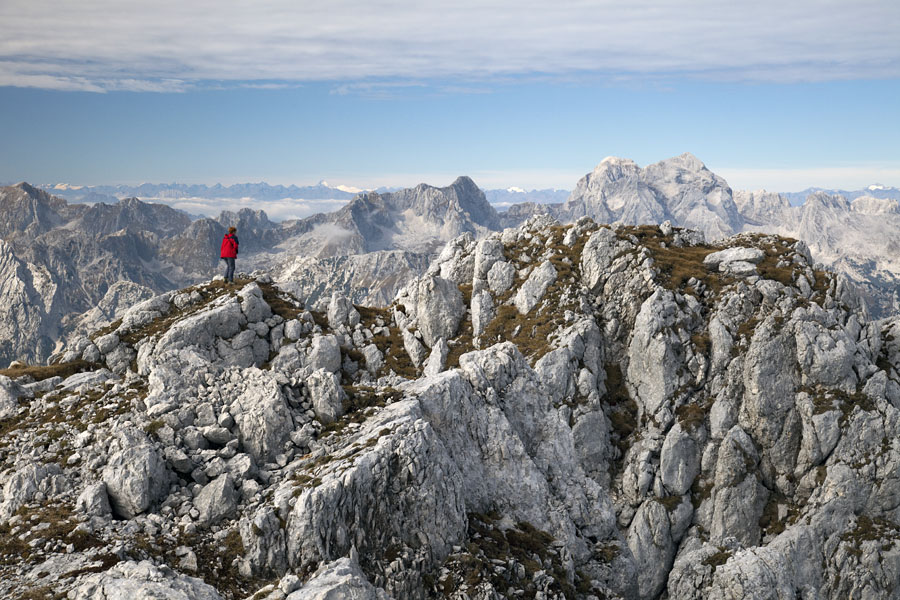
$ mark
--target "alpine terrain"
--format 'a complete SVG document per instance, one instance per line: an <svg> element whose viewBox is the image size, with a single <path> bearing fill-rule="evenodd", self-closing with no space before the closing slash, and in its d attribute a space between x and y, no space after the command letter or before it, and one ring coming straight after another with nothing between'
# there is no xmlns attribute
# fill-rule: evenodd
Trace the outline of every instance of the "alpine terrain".
<svg viewBox="0 0 900 600"><path fill-rule="evenodd" d="M728 188L701 171L703 192L628 183L653 215L712 222L724 236L708 244L700 233L671 225L598 225L586 208L567 226L545 214L493 234L446 220L444 233L461 228L421 275L405 282L387 307L362 306L335 292L321 312L310 309L270 276L245 277L230 287L216 280L153 296L119 312L117 320L59 348L47 366L12 366L0 378L0 596L13 598L378 599L466 598L795 599L893 598L900 592L900 319L873 320L847 277L816 267L806 243L760 232L728 235L742 220ZM428 221L430 213L409 212L403 196L358 199L371 215L400 210L408 223ZM606 165L585 192L635 168L619 163ZM659 199L660 192L703 205L695 212ZM490 230L497 222L467 207L470 220ZM384 249L402 233L381 228L377 238ZM620 210L608 197L589 210ZM685 159L673 167L697 170ZM570 198L566 211L583 210Z"/></svg>
<svg viewBox="0 0 900 600"><path fill-rule="evenodd" d="M237 226L241 242L238 268L248 273L260 267L312 306L325 307L333 291L339 291L358 302L383 306L389 304L402 284L423 272L444 243L467 231L481 237L499 228L498 215L469 177L462 177L444 189L423 185L397 192L361 194L337 212L291 221L272 223L263 211L222 212L218 218L193 218L170 207L129 198L110 204L71 204L25 183L0 189L0 367L14 360L44 362L59 344L91 328L107 324L141 299L208 279L219 266L217 251L227 226Z"/></svg>

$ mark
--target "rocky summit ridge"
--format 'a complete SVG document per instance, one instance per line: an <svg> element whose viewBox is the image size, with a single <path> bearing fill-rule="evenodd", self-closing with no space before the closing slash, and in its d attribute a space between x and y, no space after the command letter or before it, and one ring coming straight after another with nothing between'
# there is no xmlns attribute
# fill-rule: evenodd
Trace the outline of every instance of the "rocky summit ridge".
<svg viewBox="0 0 900 600"><path fill-rule="evenodd" d="M823 599L896 597L900 588L900 320L873 321L844 278L815 268L805 243L770 235L744 234L706 245L698 233L669 226L607 227L583 217L568 226L544 215L477 241L470 232L451 241L423 275L407 283L387 309L358 306L336 293L322 312L311 311L265 276L231 286L215 281L149 298L125 311L119 319L62 349L49 366L7 368L0 377L0 596L14 598L386 599L429 598Z"/></svg>
<svg viewBox="0 0 900 600"><path fill-rule="evenodd" d="M245 208L236 212L224 211L216 218L195 218L167 206L128 198L113 203L70 204L26 183L0 188L0 366L17 359L42 363L59 344L71 339L89 323L108 315L106 324L139 299L209 279L219 264L217 251L227 226L238 226L241 242L240 268L249 272L258 268L272 274L279 282L291 284L312 305L327 303L333 290L352 295L355 301L387 305L403 281L424 271L428 263L446 242L467 231L481 237L500 227L497 214L471 179L462 176L444 189L423 184L398 192L360 194L337 212L273 224L263 211ZM132 293L125 297L119 284L129 283ZM97 306L108 307L98 314Z"/></svg>
<svg viewBox="0 0 900 600"><path fill-rule="evenodd" d="M806 241L815 260L845 274L858 286L873 316L888 316L900 310L896 289L900 276L896 239L900 226L900 205L878 186L850 200L818 190L801 206L793 206L786 195L736 191L689 152L643 167L628 159L609 157L579 181L566 203L519 202L498 213L470 177L460 177L444 188L422 184L404 190L359 193L338 211L275 223L261 210L224 211L216 218L195 218L167 206L128 198L104 205L102 196L93 204L70 204L26 183L0 188L0 307L0 367L14 360L42 362L59 346L70 341L92 326L106 325L137 300L209 279L219 267L216 251L227 226L237 225L241 241L240 270L269 274L278 285L303 299L310 308L324 309L335 291L360 304L387 306L405 282L422 274L447 242L467 232L479 239L538 215L550 215L567 224L587 215L598 222L632 225L669 223L701 231L711 241L746 232L773 233ZM263 193L261 186L237 187L232 192ZM530 197L510 190L507 197ZM557 193L537 197L560 200ZM137 191L153 193L153 185Z"/></svg>

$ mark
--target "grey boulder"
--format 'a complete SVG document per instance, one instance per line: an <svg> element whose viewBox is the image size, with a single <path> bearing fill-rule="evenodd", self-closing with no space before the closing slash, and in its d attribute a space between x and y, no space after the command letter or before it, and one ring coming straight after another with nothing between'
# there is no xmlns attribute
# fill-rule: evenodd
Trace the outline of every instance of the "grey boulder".
<svg viewBox="0 0 900 600"><path fill-rule="evenodd" d="M112 507L117 514L126 518L132 518L150 508L167 491L169 475L164 461L153 446L149 444L142 444L137 446L127 447L112 455L102 474L102 478L107 488Z"/></svg>

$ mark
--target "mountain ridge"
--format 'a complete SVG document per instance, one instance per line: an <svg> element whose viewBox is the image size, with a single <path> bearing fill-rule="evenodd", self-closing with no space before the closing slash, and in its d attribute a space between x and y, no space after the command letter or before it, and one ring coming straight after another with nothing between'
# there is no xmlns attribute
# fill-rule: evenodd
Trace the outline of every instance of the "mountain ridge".
<svg viewBox="0 0 900 600"><path fill-rule="evenodd" d="M863 288L874 314L889 314L900 306L894 292L900 280L900 266L890 245L900 227L897 203L865 195L852 201L821 193L812 194L802 207L792 207L784 195L732 191L725 180L709 171L697 157L687 153L642 168L629 159L608 157L581 180L564 204L516 203L499 214L472 180L465 176L442 188L422 184L402 191L356 193L342 209L301 219L272 222L264 211L248 208L193 220L177 210L135 199L89 205L70 204L26 183L0 190L0 236L10 241L18 258L47 272L66 300L55 305L66 314L46 317L61 327L50 339L69 331L62 321L76 321L71 311L85 311L97 304L118 276L159 292L212 276L218 264L216 247L227 226L237 225L243 244L239 266L247 271L266 270L282 285L300 274L293 291L307 293L314 306L326 301L331 290L339 290L361 302L389 302L406 277L421 271L448 241L468 232L478 239L506 227L517 226L535 214L548 214L567 223L587 214L600 221L638 224L663 222L700 229L710 240L742 231L769 231L806 240L817 258L842 270ZM355 275L329 274L340 263ZM368 264L378 275L378 281L365 272ZM874 242L879 236L888 240L887 247ZM29 360L43 358L30 353L20 356ZM302 275L306 269L322 281ZM6 361L18 358L14 353L1 358Z"/></svg>
<svg viewBox="0 0 900 600"><path fill-rule="evenodd" d="M0 383L0 593L11 595L25 586L86 600L98 594L223 599L307 600L351 595L363 600L520 597L549 599L710 600L736 593L756 599L777 590L835 600L866 588L876 597L895 596L900 584L885 574L897 564L900 523L894 492L900 457L900 327L898 318L873 322L845 278L816 268L804 243L771 235L743 234L708 245L693 231L665 226L605 226L584 217L569 226L543 215L477 241L465 234L452 241L420 277L410 280L389 308L358 307L337 293L318 314L265 278L207 282L147 299L123 313L119 320L63 348L57 365L6 370Z"/></svg>

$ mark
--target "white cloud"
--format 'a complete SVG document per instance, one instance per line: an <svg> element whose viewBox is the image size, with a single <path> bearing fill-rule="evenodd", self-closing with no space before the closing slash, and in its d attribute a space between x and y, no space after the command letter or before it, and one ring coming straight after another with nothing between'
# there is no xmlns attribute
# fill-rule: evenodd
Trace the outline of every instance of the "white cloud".
<svg viewBox="0 0 900 600"><path fill-rule="evenodd" d="M272 0L264 3L166 0L135 2L112 0L6 0L0 4L0 85L95 91L127 89L132 90L178 91L197 85L262 83L267 86L306 81L336 81L338 92L384 93L388 89L365 80L415 80L452 77L473 82L495 77L600 74L616 78L690 76L720 80L785 81L900 77L900 47L895 40L900 24L900 4L894 0L764 0L749 2L636 0L498 1L487 3L477 0L406 2L387 0L313 2L309 0ZM371 87L353 88L340 83L361 81Z"/></svg>
<svg viewBox="0 0 900 600"><path fill-rule="evenodd" d="M237 211L243 208L250 208L254 210L264 210L269 218L274 221L278 221L301 218L318 213L331 212L337 210L347 203L347 200L331 199L319 199L313 200L288 198L277 200L258 200L250 198L141 198L145 201L164 204L187 212L191 214L216 218L223 211Z"/></svg>

